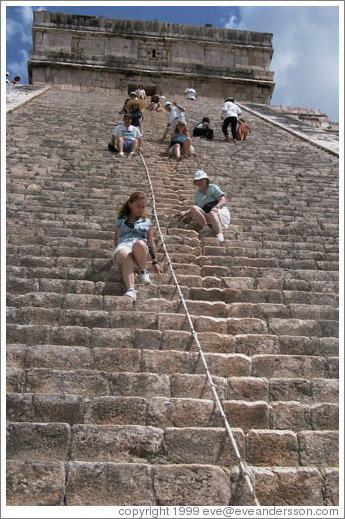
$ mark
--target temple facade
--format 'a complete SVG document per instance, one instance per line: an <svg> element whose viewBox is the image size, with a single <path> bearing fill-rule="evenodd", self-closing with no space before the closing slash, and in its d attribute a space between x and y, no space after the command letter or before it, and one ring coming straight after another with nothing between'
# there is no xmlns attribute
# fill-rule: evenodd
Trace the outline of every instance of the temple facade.
<svg viewBox="0 0 345 519"><path fill-rule="evenodd" d="M273 78L274 73L269 69L273 53L272 40L273 35L269 33L214 28L210 26L196 26L153 21L128 20L66 14L35 10L32 30L33 46L28 64L29 81L33 84L50 84L57 88L90 91L100 88L124 93L130 91L138 84L143 84L148 95L176 91L193 83L199 95L212 96L216 91L219 96L233 95L238 101L270 104L274 86Z"/></svg>

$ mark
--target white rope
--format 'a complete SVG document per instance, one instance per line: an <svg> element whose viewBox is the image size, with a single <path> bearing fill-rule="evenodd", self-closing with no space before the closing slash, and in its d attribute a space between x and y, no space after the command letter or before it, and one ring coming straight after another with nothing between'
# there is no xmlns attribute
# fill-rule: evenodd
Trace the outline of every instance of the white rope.
<svg viewBox="0 0 345 519"><path fill-rule="evenodd" d="M238 448L230 426L216 390L216 386L209 371L206 359L204 354L196 332L187 306L178 281L176 277L164 239L157 214L154 191L149 172L142 153L139 150L139 153L144 165L150 187L152 198L152 208L158 231L169 266L171 270L174 281L182 303L192 332L192 336L196 343L203 363L207 378L211 388L214 398L223 420L238 462L256 506L261 506L256 496L252 482L255 478L252 472L251 472L242 458Z"/></svg>

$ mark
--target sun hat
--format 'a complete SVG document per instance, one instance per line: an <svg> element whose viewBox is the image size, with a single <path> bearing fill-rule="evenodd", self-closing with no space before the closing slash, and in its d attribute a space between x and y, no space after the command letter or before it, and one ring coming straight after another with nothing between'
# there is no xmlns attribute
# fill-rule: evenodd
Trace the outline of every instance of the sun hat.
<svg viewBox="0 0 345 519"><path fill-rule="evenodd" d="M202 170L197 170L194 175L194 182L205 178L207 179L209 178L207 174Z"/></svg>
<svg viewBox="0 0 345 519"><path fill-rule="evenodd" d="M165 107L172 104L170 101L166 101L164 105Z"/></svg>

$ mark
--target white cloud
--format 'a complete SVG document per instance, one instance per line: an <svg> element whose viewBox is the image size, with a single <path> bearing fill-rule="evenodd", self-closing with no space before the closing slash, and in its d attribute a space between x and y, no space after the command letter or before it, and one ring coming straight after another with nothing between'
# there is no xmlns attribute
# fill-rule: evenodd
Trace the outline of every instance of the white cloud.
<svg viewBox="0 0 345 519"><path fill-rule="evenodd" d="M275 73L274 80L276 84L272 100L272 104L278 104L317 108L322 110L334 120L338 120L339 86L339 11L337 7L319 6L298 6L265 7L244 7L240 9L241 19L235 28L239 29L272 33L274 52L270 67ZM234 27L234 20L231 16L227 23L227 27Z"/></svg>

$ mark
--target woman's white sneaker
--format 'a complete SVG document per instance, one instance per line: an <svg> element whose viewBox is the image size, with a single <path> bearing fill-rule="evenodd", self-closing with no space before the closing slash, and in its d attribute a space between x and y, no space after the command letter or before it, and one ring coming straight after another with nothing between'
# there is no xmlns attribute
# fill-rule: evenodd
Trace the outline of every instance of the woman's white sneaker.
<svg viewBox="0 0 345 519"><path fill-rule="evenodd" d="M224 241L224 237L223 233L219 233L218 232L217 237L219 241L219 243L223 243Z"/></svg>
<svg viewBox="0 0 345 519"><path fill-rule="evenodd" d="M137 299L137 291L133 288L129 288L125 294L123 295L132 299L134 303Z"/></svg>
<svg viewBox="0 0 345 519"><path fill-rule="evenodd" d="M150 279L149 274L147 270L141 270L139 274L139 283L147 284L151 284L152 283Z"/></svg>

